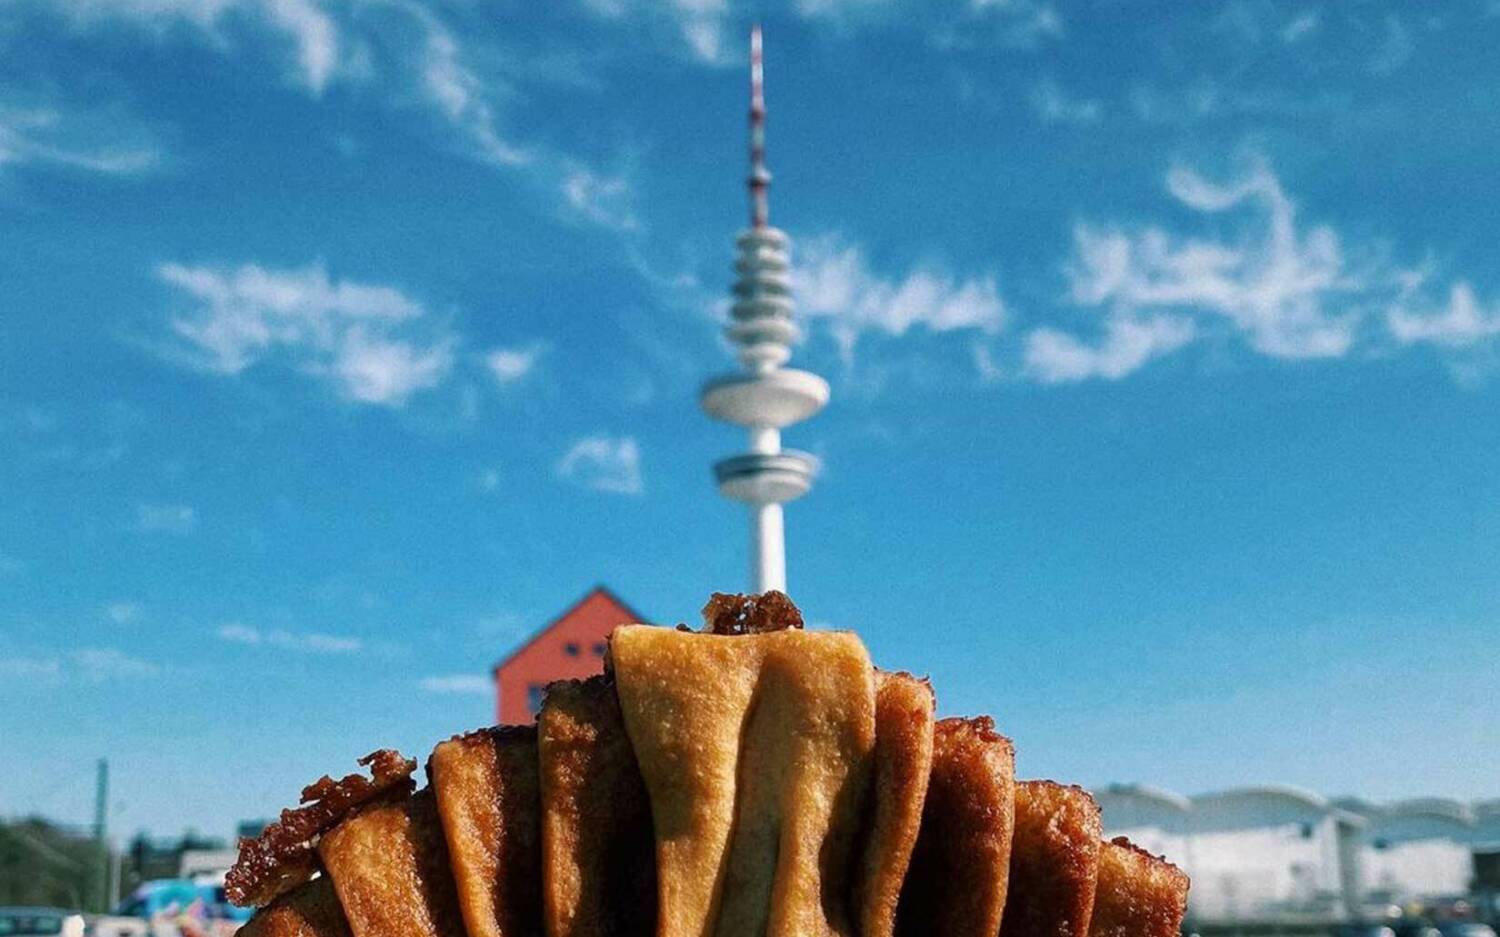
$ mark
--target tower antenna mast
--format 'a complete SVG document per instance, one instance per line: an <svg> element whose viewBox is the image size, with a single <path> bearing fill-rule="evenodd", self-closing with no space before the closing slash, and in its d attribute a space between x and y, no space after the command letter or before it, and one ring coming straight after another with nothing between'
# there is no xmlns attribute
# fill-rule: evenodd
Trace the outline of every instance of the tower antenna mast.
<svg viewBox="0 0 1500 937"><path fill-rule="evenodd" d="M713 468L721 495L747 505L750 516L751 583L753 591L786 590L786 571L783 504L809 492L820 464L808 453L781 448L781 430L815 415L829 401L829 384L811 372L784 367L801 333L793 319L787 234L769 224L768 193L771 177L765 161L765 107L762 32L756 24L750 38L749 176L750 226L737 235L736 278L732 288L733 301L725 334L736 349L742 370L707 382L701 394L701 404L710 417L746 428L749 451L718 461Z"/></svg>

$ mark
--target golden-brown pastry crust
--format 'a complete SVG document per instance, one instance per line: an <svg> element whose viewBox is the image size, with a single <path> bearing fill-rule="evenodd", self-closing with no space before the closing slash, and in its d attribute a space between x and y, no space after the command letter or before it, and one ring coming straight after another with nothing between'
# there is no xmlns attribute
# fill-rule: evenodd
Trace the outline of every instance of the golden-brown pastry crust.
<svg viewBox="0 0 1500 937"><path fill-rule="evenodd" d="M279 896L267 905L257 910L248 922L236 932L243 937L352 937L348 924L330 879L325 875L302 884Z"/></svg>
<svg viewBox="0 0 1500 937"><path fill-rule="evenodd" d="M326 775L302 790L300 807L283 810L278 820L268 825L258 836L240 839L237 861L226 875L225 886L228 899L239 906L264 905L279 895L310 879L318 870L315 850L319 836L357 808L382 797L407 795L414 785L410 777L416 766L414 760L406 759L394 750L380 749L358 760L360 765L371 767L371 778L352 773L337 781Z"/></svg>
<svg viewBox="0 0 1500 937"><path fill-rule="evenodd" d="M1139 848L1122 836L1102 844L1094 909L1089 933L1091 937L1177 937L1185 913L1189 886L1188 876L1174 865Z"/></svg>
<svg viewBox="0 0 1500 937"><path fill-rule="evenodd" d="M1014 761L1011 741L995 732L991 718L980 717L972 719L948 718L935 723L932 773L924 806L921 829L898 906L897 932L905 937L993 937L998 933L1005 905L1014 820Z"/></svg>
<svg viewBox="0 0 1500 937"><path fill-rule="evenodd" d="M641 773L624 726L613 682L603 677L550 684L538 720L542 814L543 870L543 913L547 937L649 937L655 933L657 912L655 846L650 805Z"/></svg>
<svg viewBox="0 0 1500 937"><path fill-rule="evenodd" d="M425 789L400 801L375 804L348 818L322 837L318 853L332 878L354 937L466 937L435 797Z"/></svg>
<svg viewBox="0 0 1500 937"><path fill-rule="evenodd" d="M763 935L767 937L819 937L852 932L848 906L860 809L869 780L874 743L874 677L864 646L851 633L786 630L746 635L699 634L642 626L622 626L611 637L614 672L626 726L649 792L656 836L659 883L659 937Z"/></svg>
<svg viewBox="0 0 1500 937"><path fill-rule="evenodd" d="M1101 822L1099 807L1087 792L1075 786L1065 786L1049 781L1025 781L1016 783L1014 835L1011 856L1007 900L1000 931L1001 937L1086 937L1089 931L1099 861Z"/></svg>
<svg viewBox="0 0 1500 937"><path fill-rule="evenodd" d="M459 902L469 937L530 937L540 932L541 849L537 730L533 725L485 728L438 744L429 761L428 774L437 799Z"/></svg>
<svg viewBox="0 0 1500 937"><path fill-rule="evenodd" d="M860 863L856 881L855 906L861 937L891 937L894 933L898 900L921 825L922 810L931 774L934 730L934 697L930 684L907 673L877 672L876 734L871 805L864 819Z"/></svg>

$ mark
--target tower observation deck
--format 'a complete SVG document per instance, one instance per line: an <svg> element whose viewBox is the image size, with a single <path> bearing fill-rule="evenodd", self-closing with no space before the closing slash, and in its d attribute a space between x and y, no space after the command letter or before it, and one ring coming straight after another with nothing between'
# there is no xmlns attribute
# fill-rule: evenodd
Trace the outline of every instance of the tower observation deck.
<svg viewBox="0 0 1500 937"><path fill-rule="evenodd" d="M738 234L733 301L725 334L736 347L742 370L710 380L701 391L701 406L713 418L744 427L748 433L748 452L720 460L713 466L720 494L749 506L752 589L757 592L786 589L783 504L808 493L819 468L817 459L810 454L781 447L781 430L815 415L829 400L829 386L820 376L784 366L801 334L793 318L787 234L769 224L768 192L771 176L765 165L762 36L758 25L751 32L750 174L750 226Z"/></svg>

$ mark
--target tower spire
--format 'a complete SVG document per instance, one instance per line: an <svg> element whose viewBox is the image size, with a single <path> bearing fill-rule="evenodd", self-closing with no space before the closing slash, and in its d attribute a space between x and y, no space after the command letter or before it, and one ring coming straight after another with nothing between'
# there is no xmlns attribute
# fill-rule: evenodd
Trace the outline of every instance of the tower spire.
<svg viewBox="0 0 1500 937"><path fill-rule="evenodd" d="M713 468L721 495L748 505L750 512L752 589L757 592L786 589L783 504L808 493L818 470L818 461L810 454L781 448L781 430L815 415L829 400L828 384L810 372L783 367L800 333L793 319L787 235L769 224L767 194L771 177L764 160L765 115L761 29L757 25L751 31L750 120L750 226L738 234L733 301L725 334L736 347L743 370L711 380L702 391L701 404L710 417L744 427L748 431L750 451L718 461Z"/></svg>
<svg viewBox="0 0 1500 937"><path fill-rule="evenodd" d="M768 191L771 176L765 164L765 125L766 111L764 97L764 77L761 27L757 24L752 27L750 43L750 109L749 113L750 157L750 172L748 178L752 228L763 228L769 225Z"/></svg>

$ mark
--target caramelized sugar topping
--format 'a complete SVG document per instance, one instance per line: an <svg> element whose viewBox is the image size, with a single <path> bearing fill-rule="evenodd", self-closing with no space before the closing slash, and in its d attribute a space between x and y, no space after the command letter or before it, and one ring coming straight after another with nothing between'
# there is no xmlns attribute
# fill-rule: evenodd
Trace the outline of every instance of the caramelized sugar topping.
<svg viewBox="0 0 1500 937"><path fill-rule="evenodd" d="M415 787L411 777L417 762L387 748L358 759L360 765L371 768L371 777L353 773L337 781L326 775L303 789L299 808L287 809L257 837L240 839L238 860L225 877L226 897L239 906L262 905L308 879L317 869L315 850L317 838L358 807L379 797L409 793Z"/></svg>
<svg viewBox="0 0 1500 937"><path fill-rule="evenodd" d="M804 624L801 612L787 595L779 591L772 590L762 594L740 594L714 593L703 609L704 632L721 635L757 634L790 629L802 629Z"/></svg>

